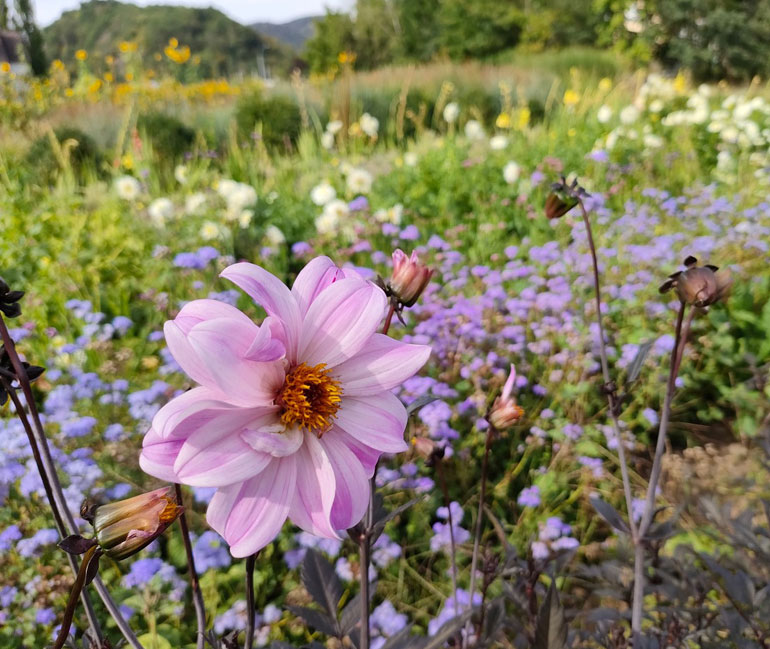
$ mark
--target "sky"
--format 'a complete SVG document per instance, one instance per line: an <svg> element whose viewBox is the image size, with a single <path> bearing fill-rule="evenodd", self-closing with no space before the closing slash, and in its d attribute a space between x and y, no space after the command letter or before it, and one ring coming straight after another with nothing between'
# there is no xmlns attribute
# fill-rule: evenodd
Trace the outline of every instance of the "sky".
<svg viewBox="0 0 770 649"><path fill-rule="evenodd" d="M286 22L299 17L322 14L326 7L334 9L346 9L353 5L354 0L282 0L278 3L274 0L140 0L133 3L142 5L153 4L169 4L204 7L213 6L239 22L246 24L257 22ZM40 26L46 26L54 21L65 11L78 8L81 0L33 0L36 19Z"/></svg>

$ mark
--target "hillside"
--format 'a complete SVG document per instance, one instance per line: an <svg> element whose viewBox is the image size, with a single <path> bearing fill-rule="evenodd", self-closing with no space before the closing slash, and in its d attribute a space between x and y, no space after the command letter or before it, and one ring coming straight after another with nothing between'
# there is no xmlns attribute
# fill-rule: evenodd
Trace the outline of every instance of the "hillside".
<svg viewBox="0 0 770 649"><path fill-rule="evenodd" d="M209 77L256 72L258 56L267 48L268 65L277 72L285 68L289 57L288 49L278 42L260 35L255 30L235 22L219 11L212 8L194 8L158 5L142 7L110 0L93 0L81 5L79 9L66 12L55 22L43 30L47 54L51 59L58 58L68 64L75 62L75 52L80 49L87 50L92 65L100 65L106 56L117 54L119 44L124 41L136 42L143 59L149 64L157 53L162 53L171 38L177 38L181 46L189 46L193 55L200 56L200 76Z"/></svg>
<svg viewBox="0 0 770 649"><path fill-rule="evenodd" d="M283 23L258 22L250 26L260 34L271 37L289 46L298 52L302 50L307 40L312 37L314 30L314 21L319 18L316 16L309 16Z"/></svg>

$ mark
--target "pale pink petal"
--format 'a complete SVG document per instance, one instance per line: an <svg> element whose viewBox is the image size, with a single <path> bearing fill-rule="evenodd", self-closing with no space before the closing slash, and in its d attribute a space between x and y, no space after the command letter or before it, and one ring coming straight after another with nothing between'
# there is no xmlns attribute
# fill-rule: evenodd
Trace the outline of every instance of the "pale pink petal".
<svg viewBox="0 0 770 649"><path fill-rule="evenodd" d="M336 482L333 468L327 455L316 436L306 431L304 444L294 456L297 460L297 477L296 490L289 516L295 524L309 533L328 538L339 538L331 521L332 509L334 503Z"/></svg>
<svg viewBox="0 0 770 649"><path fill-rule="evenodd" d="M304 441L304 434L299 428L295 427L285 430L285 426L275 417L274 421L258 428L251 426L240 434L242 440L256 451L276 457L283 457L297 452Z"/></svg>
<svg viewBox="0 0 770 649"><path fill-rule="evenodd" d="M304 317L311 304L321 292L336 281L344 278L345 274L329 257L319 256L310 261L300 272L297 276L291 290L297 302L301 317Z"/></svg>
<svg viewBox="0 0 770 649"><path fill-rule="evenodd" d="M285 353L285 346L279 337L274 337L273 333L275 329L275 325L279 323L274 318L268 316L259 328L259 331L244 354L243 357L249 360L261 362L269 362L278 360L284 357Z"/></svg>
<svg viewBox="0 0 770 649"><path fill-rule="evenodd" d="M375 331L382 320L387 302L384 292L373 284L355 279L344 279L331 284L310 306L303 322L298 355L298 360L312 366L323 362L329 367L333 367L356 355Z"/></svg>
<svg viewBox="0 0 770 649"><path fill-rule="evenodd" d="M370 479L374 474L375 468L383 452L371 448L342 429L334 425L324 436L334 435L350 449L363 466L367 479Z"/></svg>
<svg viewBox="0 0 770 649"><path fill-rule="evenodd" d="M197 324L207 320L223 318L233 319L247 325L254 324L249 317L237 308L229 304L217 300L207 299L198 299L187 303L182 308L174 320L177 323L184 333L189 333L190 329Z"/></svg>
<svg viewBox="0 0 770 649"><path fill-rule="evenodd" d="M233 282L254 299L256 303L262 306L269 315L278 318L284 326L284 342L286 349L287 356L292 363L296 362L296 354L301 322L300 312L296 300L286 285L276 277L261 267L250 263L242 262L231 265L222 271L221 276Z"/></svg>
<svg viewBox="0 0 770 649"><path fill-rule="evenodd" d="M377 333L367 340L361 351L352 358L334 368L333 376L340 381L345 395L352 396L366 396L393 389L415 374L423 366L430 356L431 348L427 346L407 344Z"/></svg>
<svg viewBox="0 0 770 649"><path fill-rule="evenodd" d="M249 556L270 543L279 533L287 517L295 487L297 471L295 455L279 459L274 459L256 476L244 482L218 489L210 503L207 512L207 520L210 526L222 536L230 546L231 554L237 558Z"/></svg>
<svg viewBox="0 0 770 649"><path fill-rule="evenodd" d="M275 409L255 409L239 408L223 412L200 427L188 437L180 449L173 469L181 481L192 486L211 487L222 487L251 478L261 472L270 461L271 456L255 451L241 439L240 434L248 425L260 426L275 419Z"/></svg>
<svg viewBox="0 0 770 649"><path fill-rule="evenodd" d="M508 377L505 383L502 393L502 399L507 400L511 395L514 384L516 377L516 372L515 367L512 363L510 366L510 372Z"/></svg>
<svg viewBox="0 0 770 649"><path fill-rule="evenodd" d="M340 437L333 434L329 434L324 436L319 440L330 460L334 470L336 485L334 504L332 510L332 524L335 529L348 529L360 521L364 515L369 504L370 484L363 467L354 453L341 441Z"/></svg>
<svg viewBox="0 0 770 649"><path fill-rule="evenodd" d="M223 401L221 393L204 387L195 387L174 398L158 411L153 419L152 426L161 438L182 438L187 436L205 422L214 417L221 411L234 409L233 405ZM184 422L184 426L180 426L180 422Z"/></svg>
<svg viewBox="0 0 770 649"><path fill-rule="evenodd" d="M227 396L228 400L243 406L252 406L267 405L271 403L282 386L285 376L282 362L278 361L267 363L248 360L243 357L249 350L257 332L257 326L252 324L253 330L247 331L235 320L210 320L197 325L186 335L191 349L205 366L216 387Z"/></svg>
<svg viewBox="0 0 770 649"><path fill-rule="evenodd" d="M404 432L407 421L407 412L400 400L390 392L384 392L377 395L366 397L353 397L343 396L342 403L336 415L335 425L368 446L381 452L394 453L406 451L408 447L404 440Z"/></svg>
<svg viewBox="0 0 770 649"><path fill-rule="evenodd" d="M180 482L173 468L174 464L184 440L178 439L165 440L153 429L149 429L143 440L143 447L139 458L140 466L144 472L161 480L171 482Z"/></svg>

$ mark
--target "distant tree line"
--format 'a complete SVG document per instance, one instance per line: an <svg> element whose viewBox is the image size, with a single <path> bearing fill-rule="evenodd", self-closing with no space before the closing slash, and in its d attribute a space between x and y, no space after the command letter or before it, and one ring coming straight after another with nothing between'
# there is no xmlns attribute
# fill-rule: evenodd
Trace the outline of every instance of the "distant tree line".
<svg viewBox="0 0 770 649"><path fill-rule="evenodd" d="M43 45L43 37L35 22L31 0L14 0L12 6L9 0L0 0L0 29L17 31L22 34L24 41L25 56L32 72L37 75L45 74L47 70L47 61Z"/></svg>
<svg viewBox="0 0 770 649"><path fill-rule="evenodd" d="M359 69L371 69L385 64L411 61L423 62L442 57L458 60L499 56L515 48L533 51L577 45L594 45L615 49L643 62L656 60L668 68L688 68L698 80L725 79L744 82L757 75L767 78L770 68L770 0L357 0L351 13L329 11L316 21L315 35L306 43L304 55L312 72L325 73L337 65L339 52L351 51L356 53L355 66Z"/></svg>

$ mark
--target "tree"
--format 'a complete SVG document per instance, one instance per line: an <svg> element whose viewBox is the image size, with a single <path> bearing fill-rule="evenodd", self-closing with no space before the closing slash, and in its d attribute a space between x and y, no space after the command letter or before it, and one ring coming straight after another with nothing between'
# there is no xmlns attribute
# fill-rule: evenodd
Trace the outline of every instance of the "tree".
<svg viewBox="0 0 770 649"><path fill-rule="evenodd" d="M526 16L512 0L443 0L441 7L441 45L453 59L459 59L488 56L515 46L519 41Z"/></svg>
<svg viewBox="0 0 770 649"><path fill-rule="evenodd" d="M411 0L394 0L394 7L398 17L398 22L400 29L397 56L409 60L428 61L434 56L439 46L440 30L439 16L440 10L440 0L422 0L418 2Z"/></svg>
<svg viewBox="0 0 770 649"><path fill-rule="evenodd" d="M47 72L48 67L44 47L42 35L35 22L33 9L30 0L16 0L14 22L15 28L24 35L25 46L27 61L33 74L37 76L44 76Z"/></svg>
<svg viewBox="0 0 770 649"><path fill-rule="evenodd" d="M306 43L304 53L310 67L311 72L324 73L333 68L337 64L339 53L346 51L356 51L355 40L353 33L353 22L349 14L327 10L326 15L314 21L314 35Z"/></svg>

